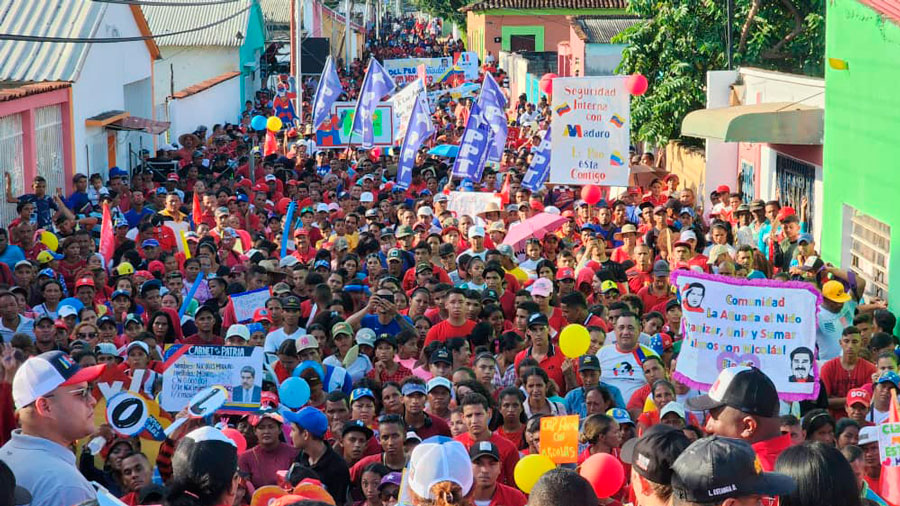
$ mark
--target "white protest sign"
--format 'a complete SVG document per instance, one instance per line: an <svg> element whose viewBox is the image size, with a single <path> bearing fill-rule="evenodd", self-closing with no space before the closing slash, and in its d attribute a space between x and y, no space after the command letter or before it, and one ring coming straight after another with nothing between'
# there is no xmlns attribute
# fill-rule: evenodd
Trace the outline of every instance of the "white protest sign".
<svg viewBox="0 0 900 506"><path fill-rule="evenodd" d="M406 134L406 129L415 104L416 98L419 94L425 91L425 85L421 79L416 79L390 98L388 101L393 104L395 123L394 133L397 140L403 139Z"/></svg>
<svg viewBox="0 0 900 506"><path fill-rule="evenodd" d="M877 426L880 457L880 461L883 466L890 467L900 466L900 423L884 423Z"/></svg>
<svg viewBox="0 0 900 506"><path fill-rule="evenodd" d="M446 73L452 67L453 63L452 57L441 57L437 58L412 58L392 59L384 60L383 65L384 69L392 76L397 84L401 86L418 78L417 69L419 65L424 64L428 83L426 84L432 84Z"/></svg>
<svg viewBox="0 0 900 506"><path fill-rule="evenodd" d="M781 398L790 401L816 398L819 388L819 373L814 356L816 329L816 313L822 297L809 283L738 279L683 270L672 272L672 283L679 289L683 314L681 322L684 337L674 375L680 382L701 390L709 390L723 368L741 365L753 366L765 372L773 382Z"/></svg>
<svg viewBox="0 0 900 506"><path fill-rule="evenodd" d="M473 80L477 79L479 75L478 58L477 53L470 51L459 53L459 57L457 58L456 65L464 71L464 75L467 80Z"/></svg>
<svg viewBox="0 0 900 506"><path fill-rule="evenodd" d="M441 99L444 95L449 95L450 99L457 101L462 98L474 98L479 91L481 86L476 83L467 82L453 88L437 90L428 92L428 98L430 103L435 103Z"/></svg>
<svg viewBox="0 0 900 506"><path fill-rule="evenodd" d="M556 184L627 186L629 171L628 163L630 135L630 94L625 90L625 76L600 76L596 77L571 77L554 79L551 112L552 137L551 141L552 155L548 182Z"/></svg>
<svg viewBox="0 0 900 506"><path fill-rule="evenodd" d="M163 373L162 389L159 398L162 409L172 412L176 412L187 406L200 391L216 385L223 385L230 393L230 401L224 405L221 411L235 413L245 413L259 410L263 372L264 350L260 347L189 345L171 345L165 349L165 358L169 357L183 346L189 346L188 350Z"/></svg>
<svg viewBox="0 0 900 506"><path fill-rule="evenodd" d="M499 206L501 205L501 199L493 193L483 192L467 192L451 191L449 195L447 209L455 212L458 219L467 214L474 218L486 209L488 204L492 202Z"/></svg>
<svg viewBox="0 0 900 506"><path fill-rule="evenodd" d="M174 431L189 419L203 418L222 408L229 398L226 388L220 385L215 385L207 388L200 391L193 396L189 402L187 412L187 417L180 418L166 428L165 433L168 438Z"/></svg>
<svg viewBox="0 0 900 506"><path fill-rule="evenodd" d="M235 313L235 317L238 322L248 322L252 320L254 313L257 309L264 308L267 300L272 297L269 287L264 287L259 289L247 292L236 294L231 296Z"/></svg>

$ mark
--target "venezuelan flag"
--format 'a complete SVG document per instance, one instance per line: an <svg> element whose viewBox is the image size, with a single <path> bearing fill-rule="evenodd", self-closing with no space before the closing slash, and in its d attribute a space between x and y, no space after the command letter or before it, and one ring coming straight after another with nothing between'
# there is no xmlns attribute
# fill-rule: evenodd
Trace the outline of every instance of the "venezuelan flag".
<svg viewBox="0 0 900 506"><path fill-rule="evenodd" d="M456 65L454 65L445 72L438 80L439 83L447 80L452 77L458 76L464 74L464 70L460 67Z"/></svg>
<svg viewBox="0 0 900 506"><path fill-rule="evenodd" d="M610 120L611 123L620 128L623 126L624 122L622 118L617 114L613 114Z"/></svg>
<svg viewBox="0 0 900 506"><path fill-rule="evenodd" d="M621 155L621 153L617 151L613 151L611 155L610 156L610 165L613 166L621 166L623 165L623 161Z"/></svg>
<svg viewBox="0 0 900 506"><path fill-rule="evenodd" d="M563 103L563 104L558 107L557 107L556 111L559 116L561 116L571 111L571 107L566 103Z"/></svg>

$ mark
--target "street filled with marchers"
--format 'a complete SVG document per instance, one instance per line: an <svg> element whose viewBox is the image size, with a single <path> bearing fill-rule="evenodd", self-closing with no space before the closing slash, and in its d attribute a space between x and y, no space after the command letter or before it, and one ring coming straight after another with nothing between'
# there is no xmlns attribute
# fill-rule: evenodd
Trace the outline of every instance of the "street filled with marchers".
<svg viewBox="0 0 900 506"><path fill-rule="evenodd" d="M845 203L842 220L823 219L822 193L811 184L799 190L783 171L754 183L753 167L710 166L703 175L687 169L676 149L645 136L646 109L664 79L633 71L642 19L628 6L626 37L598 42L582 32L582 61L560 52L526 75L513 67L542 51L546 34L510 21L519 7L537 23L560 7L485 0L454 10L423 1L420 12L400 2L370 7L344 19L352 6L283 1L291 19L287 37L232 74L176 93L173 79L164 107L145 120L123 110L90 117L85 124L101 134L97 145L22 133L47 127L40 84L0 84L0 157L5 195L0 232L0 506L146 505L199 506L546 506L665 505L900 506L900 344L887 271L890 233ZM15 64L27 76L45 50L63 59L122 44L158 54L153 73L186 71L163 61L210 65L185 41L167 43L158 25L167 11L165 32L218 30L179 24L171 13L194 4L73 0L87 12L59 11L60 23L92 15L139 21L140 35L117 43L129 30L85 31L33 40L0 12L0 72ZM793 143L708 137L707 158L727 144L762 172L767 154ZM79 79L100 69L86 63L57 98L73 101L57 124L65 133L79 129ZM585 45L615 47L615 64L603 72L591 66ZM154 94L152 74L145 88L124 86L126 109ZM45 146L58 142L71 152L59 158L60 173L47 172ZM273 16L275 1L238 0L254 16ZM215 89L232 89L235 104L198 105ZM295 46L295 12L303 12L304 47ZM309 53L325 22L334 33ZM819 230L830 225L852 227L852 236ZM732 100L752 78L731 83ZM259 17L268 44L275 25ZM247 28L238 45L258 38ZM749 19L737 43L745 48ZM28 49L35 61L13 56Z"/></svg>

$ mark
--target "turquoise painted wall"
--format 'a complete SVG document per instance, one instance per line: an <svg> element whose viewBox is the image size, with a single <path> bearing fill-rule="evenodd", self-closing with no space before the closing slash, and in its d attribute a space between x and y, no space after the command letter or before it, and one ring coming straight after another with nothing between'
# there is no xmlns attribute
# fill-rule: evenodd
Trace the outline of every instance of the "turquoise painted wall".
<svg viewBox="0 0 900 506"><path fill-rule="evenodd" d="M243 43L239 50L240 69L243 75L241 81L241 96L246 98L246 81L243 77L247 75L250 71L245 68L245 63L253 64L256 69L257 75L257 79L259 79L259 58L265 47L265 23L262 11L258 1L254 1L251 7L248 21L248 25L244 34L245 38Z"/></svg>
<svg viewBox="0 0 900 506"><path fill-rule="evenodd" d="M847 70L826 69L824 166L823 225L821 251L825 259L837 265L841 262L842 249L849 240L850 230L845 221L844 204L849 205L891 226L894 241L891 245L888 286L894 291L890 306L893 311L900 311L900 169L898 165L900 158L900 95L896 92L900 78L900 27L874 10L854 0L830 0L827 5L826 57L844 60L850 65Z"/></svg>

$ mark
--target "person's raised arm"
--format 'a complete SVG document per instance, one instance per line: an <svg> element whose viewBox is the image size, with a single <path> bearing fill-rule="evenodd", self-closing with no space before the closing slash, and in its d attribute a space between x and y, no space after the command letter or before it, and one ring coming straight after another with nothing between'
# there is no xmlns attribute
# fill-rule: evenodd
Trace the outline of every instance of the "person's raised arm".
<svg viewBox="0 0 900 506"><path fill-rule="evenodd" d="M18 203L18 199L15 198L12 193L12 187L11 176L9 172L5 173L6 189L6 203Z"/></svg>
<svg viewBox="0 0 900 506"><path fill-rule="evenodd" d="M358 311L347 318L346 321L349 324L356 330L359 328L361 321L366 315L370 313L375 306L375 301L377 300L377 296L374 293L369 299L366 305Z"/></svg>

